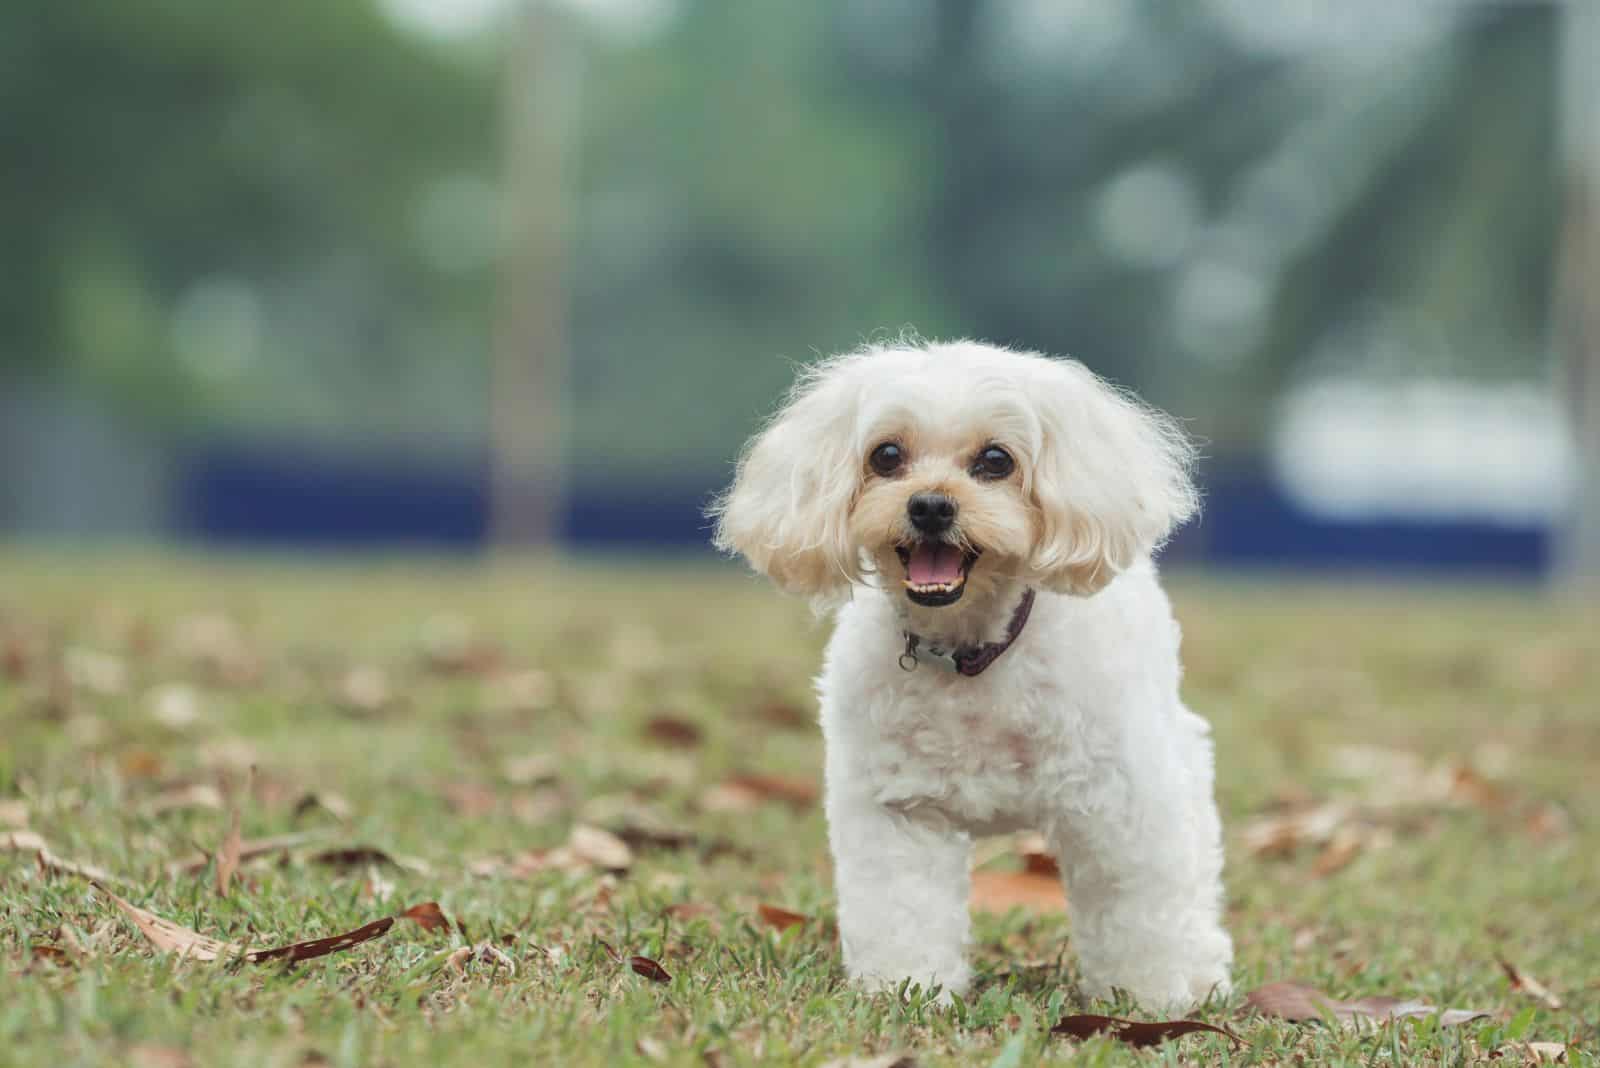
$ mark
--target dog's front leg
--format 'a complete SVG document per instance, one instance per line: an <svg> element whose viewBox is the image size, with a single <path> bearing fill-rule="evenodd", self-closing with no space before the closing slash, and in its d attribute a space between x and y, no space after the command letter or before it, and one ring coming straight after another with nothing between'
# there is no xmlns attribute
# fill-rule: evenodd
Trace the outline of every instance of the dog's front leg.
<svg viewBox="0 0 1600 1068"><path fill-rule="evenodd" d="M865 780L830 766L827 802L830 836L835 865L840 933L845 965L850 977L872 990L892 989L908 978L926 990L942 987L941 1002L964 990L971 976L964 954L969 928L968 903L971 840L953 828L923 822L880 804Z"/></svg>
<svg viewBox="0 0 1600 1068"><path fill-rule="evenodd" d="M1179 748L1152 744L1140 750L1141 774L1119 777L1117 790L1103 795L1093 809L1065 813L1049 834L1066 880L1074 943L1088 993L1108 998L1114 989L1124 990L1150 1011L1184 1011L1213 995L1227 994L1233 945L1221 922L1222 854L1218 816L1212 796L1211 745L1204 723L1184 712L1184 725L1192 735Z"/></svg>

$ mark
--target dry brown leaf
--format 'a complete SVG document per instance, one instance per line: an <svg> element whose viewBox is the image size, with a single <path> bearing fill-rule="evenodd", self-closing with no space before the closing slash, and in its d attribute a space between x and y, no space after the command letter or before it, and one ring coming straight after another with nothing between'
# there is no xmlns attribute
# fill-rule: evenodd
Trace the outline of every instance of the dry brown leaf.
<svg viewBox="0 0 1600 1068"><path fill-rule="evenodd" d="M1193 1033L1214 1033L1226 1037L1237 1045L1245 1045L1243 1039L1227 1029L1203 1022L1190 1020L1168 1021L1135 1021L1100 1015L1085 1014L1065 1017L1050 1029L1052 1034L1064 1035L1081 1040L1103 1034L1134 1047L1149 1047Z"/></svg>
<svg viewBox="0 0 1600 1068"><path fill-rule="evenodd" d="M1567 837L1571 832L1571 817L1562 805L1552 802L1545 802L1534 807L1526 815L1523 822L1524 831L1536 841L1547 842Z"/></svg>
<svg viewBox="0 0 1600 1068"><path fill-rule="evenodd" d="M811 807L818 800L819 790L815 782L807 779L759 774L740 774L732 777L704 792L700 799L701 807L708 811L740 812L752 810L765 802L781 802L797 810Z"/></svg>
<svg viewBox="0 0 1600 1068"><path fill-rule="evenodd" d="M1497 961L1508 980L1512 989L1522 992L1541 1002L1549 1008L1559 1010L1564 1006L1561 998L1551 991L1538 980L1503 957L1498 957Z"/></svg>
<svg viewBox="0 0 1600 1068"><path fill-rule="evenodd" d="M766 904L759 904L757 909L760 920L766 926L781 932L797 926L801 926L808 922L808 916Z"/></svg>
<svg viewBox="0 0 1600 1068"><path fill-rule="evenodd" d="M370 715L382 713L396 703L397 699L389 683L387 675L382 669L371 665L360 665L350 669L340 679L335 692L336 702L347 711L357 714Z"/></svg>
<svg viewBox="0 0 1600 1068"><path fill-rule="evenodd" d="M126 1062L136 1068L192 1068L195 1062L186 1050L176 1047L151 1044L140 1044L127 1049Z"/></svg>
<svg viewBox="0 0 1600 1068"><path fill-rule="evenodd" d="M1312 866L1311 873L1315 878L1325 878L1348 866L1365 849L1370 837L1363 828L1346 826L1336 830L1318 855Z"/></svg>
<svg viewBox="0 0 1600 1068"><path fill-rule="evenodd" d="M973 911L1002 914L1016 907L1032 913L1047 914L1065 912L1067 905L1062 883L1058 876L1028 871L992 871L980 870L972 873L970 907Z"/></svg>
<svg viewBox="0 0 1600 1068"><path fill-rule="evenodd" d="M34 657L31 645L19 636L7 635L0 643L0 671L11 681L20 683L26 680L30 673Z"/></svg>
<svg viewBox="0 0 1600 1068"><path fill-rule="evenodd" d="M634 864L633 850L622 839L608 831L585 825L576 825L571 832L567 847L576 858L597 868L613 871L624 871Z"/></svg>
<svg viewBox="0 0 1600 1068"><path fill-rule="evenodd" d="M500 714L530 714L545 710L555 702L556 684L547 672L533 670L499 674L485 680L480 689L480 705L487 711Z"/></svg>
<svg viewBox="0 0 1600 1068"><path fill-rule="evenodd" d="M1277 982L1267 984L1246 994L1246 1004L1258 1012L1290 1021L1319 1020L1331 1015L1340 1021L1359 1025L1363 1022L1380 1023L1402 1018L1439 1015L1442 1026L1454 1026L1488 1016L1486 1012L1473 1010L1441 1009L1417 1000L1383 996L1373 996L1347 1001L1333 999L1314 987L1296 982Z"/></svg>
<svg viewBox="0 0 1600 1068"><path fill-rule="evenodd" d="M825 1062L821 1068L918 1068L918 1063L914 1057L908 1054L891 1053L873 1057L848 1057Z"/></svg>
<svg viewBox="0 0 1600 1068"><path fill-rule="evenodd" d="M663 984L670 983L672 977L658 961L642 956L631 956L629 960L629 965L632 971L641 976L654 982Z"/></svg>
<svg viewBox="0 0 1600 1068"><path fill-rule="evenodd" d="M14 830L0 833L0 850L28 852L39 852L49 848L46 842L38 833L28 830Z"/></svg>
<svg viewBox="0 0 1600 1068"><path fill-rule="evenodd" d="M1528 1042L1525 1047L1530 1058L1536 1063L1557 1063L1567 1059L1568 1047L1565 1043L1555 1042Z"/></svg>
<svg viewBox="0 0 1600 1068"><path fill-rule="evenodd" d="M229 815L229 828L218 851L215 872L215 888L218 896L227 897L232 881L241 861L242 838L241 831L241 817L237 800Z"/></svg>
<svg viewBox="0 0 1600 1068"><path fill-rule="evenodd" d="M158 686L147 694L146 701L153 719L170 730L183 731L192 728L202 719L203 705L199 692L193 687L179 682Z"/></svg>
<svg viewBox="0 0 1600 1068"><path fill-rule="evenodd" d="M114 655L84 648L74 648L66 651L62 663L66 679L73 689L103 697L114 697L122 695L127 690L129 674L125 663Z"/></svg>
<svg viewBox="0 0 1600 1068"><path fill-rule="evenodd" d="M718 911L710 905L700 902L681 902L667 906L663 911L666 916L682 921L714 917Z"/></svg>
<svg viewBox="0 0 1600 1068"><path fill-rule="evenodd" d="M36 860L41 869L54 873L70 875L101 883L113 883L121 881L103 869L93 865L60 857L45 849L40 849L36 855Z"/></svg>
<svg viewBox="0 0 1600 1068"><path fill-rule="evenodd" d="M781 700L774 700L763 703L758 713L759 718L776 727L792 730L806 730L812 727L816 721L815 714L797 704Z"/></svg>
<svg viewBox="0 0 1600 1068"><path fill-rule="evenodd" d="M407 909L400 916L416 923L427 931L447 930L450 926L450 922L436 902L427 902Z"/></svg>
<svg viewBox="0 0 1600 1068"><path fill-rule="evenodd" d="M353 807L342 795L329 791L315 791L302 795L295 803L293 809L293 819L298 821L320 810L340 822L349 822L353 817Z"/></svg>
<svg viewBox="0 0 1600 1068"><path fill-rule="evenodd" d="M156 794L145 806L149 815L160 815L175 811L197 808L219 810L226 805L221 793L214 785L204 783L174 785Z"/></svg>
<svg viewBox="0 0 1600 1068"><path fill-rule="evenodd" d="M118 758L118 767L123 777L131 779L159 779L165 770L161 755L151 750L137 747L123 751Z"/></svg>
<svg viewBox="0 0 1600 1068"><path fill-rule="evenodd" d="M651 740L662 745L681 748L694 748L703 742L704 732L700 726L690 721L670 715L659 715L650 719L645 726L645 734Z"/></svg>
<svg viewBox="0 0 1600 1068"><path fill-rule="evenodd" d="M314 959L357 946L386 934L400 918L409 918L428 906L418 906L399 916L385 917L342 934L265 949L252 949L206 937L132 904L100 885L96 884L134 924L156 948L165 952L175 952L185 958L203 961L238 958L251 963L278 961L294 962Z"/></svg>
<svg viewBox="0 0 1600 1068"><path fill-rule="evenodd" d="M0 827L19 828L26 827L29 820L29 809L26 802L19 800L0 801Z"/></svg>
<svg viewBox="0 0 1600 1068"><path fill-rule="evenodd" d="M423 624L422 656L423 664L431 672L446 676L491 675L499 669L504 659L502 650L492 643L475 635L470 621L458 616L435 616Z"/></svg>
<svg viewBox="0 0 1600 1068"><path fill-rule="evenodd" d="M431 870L427 863L419 859L399 856L372 846L358 845L324 850L313 854L306 858L311 863L334 867L346 868L373 865L386 865L421 874L428 874Z"/></svg>
<svg viewBox="0 0 1600 1068"><path fill-rule="evenodd" d="M175 952L184 958L207 961L240 956L245 952L242 947L210 938L174 923L132 904L114 893L99 887L134 924L156 948L164 952Z"/></svg>
<svg viewBox="0 0 1600 1068"><path fill-rule="evenodd" d="M465 817L476 819L491 815L499 806L500 799L497 792L490 786L477 782L457 782L446 784L441 791L446 801L456 813Z"/></svg>
<svg viewBox="0 0 1600 1068"><path fill-rule="evenodd" d="M241 862L298 847L325 837L325 833L320 831L290 833L251 840L247 839L241 842L239 856ZM169 876L200 873L211 861L211 857L204 853L195 853L170 862L166 866Z"/></svg>
<svg viewBox="0 0 1600 1068"><path fill-rule="evenodd" d="M1305 844L1323 845L1330 841L1335 833L1351 819L1353 812L1350 806L1335 801L1307 807L1294 808L1287 812L1269 814L1258 818L1246 825L1241 834L1244 845L1251 854L1262 857L1289 856Z"/></svg>
<svg viewBox="0 0 1600 1068"><path fill-rule="evenodd" d="M35 944L30 947L30 955L33 960L47 962L58 967L68 967L74 965L76 961L72 954L63 947L51 944Z"/></svg>
<svg viewBox="0 0 1600 1068"><path fill-rule="evenodd" d="M519 757L507 759L502 765L502 776L513 785L527 786L555 781L559 776L561 761L556 755L546 752L535 752Z"/></svg>

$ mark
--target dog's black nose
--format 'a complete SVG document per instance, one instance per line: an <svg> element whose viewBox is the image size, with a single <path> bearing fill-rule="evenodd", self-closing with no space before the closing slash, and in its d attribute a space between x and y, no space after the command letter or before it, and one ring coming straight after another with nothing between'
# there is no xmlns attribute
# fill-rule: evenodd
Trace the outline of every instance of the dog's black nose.
<svg viewBox="0 0 1600 1068"><path fill-rule="evenodd" d="M944 533L952 526L957 512L956 502L946 494L931 492L917 493L909 499L907 507L908 516L913 526L924 534L935 535Z"/></svg>

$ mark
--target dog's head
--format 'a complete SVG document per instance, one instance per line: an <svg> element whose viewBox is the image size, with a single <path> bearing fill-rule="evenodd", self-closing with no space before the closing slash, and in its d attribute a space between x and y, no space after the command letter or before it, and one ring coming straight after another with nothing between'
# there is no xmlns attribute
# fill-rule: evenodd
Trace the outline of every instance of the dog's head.
<svg viewBox="0 0 1600 1068"><path fill-rule="evenodd" d="M923 606L953 605L973 590L1013 581L1071 594L1091 595L1154 548L1198 507L1189 472L1192 449L1176 423L1099 379L1080 364L970 342L872 348L826 361L805 371L784 405L745 451L734 484L715 506L718 547L741 554L787 591L824 601L872 579Z"/></svg>

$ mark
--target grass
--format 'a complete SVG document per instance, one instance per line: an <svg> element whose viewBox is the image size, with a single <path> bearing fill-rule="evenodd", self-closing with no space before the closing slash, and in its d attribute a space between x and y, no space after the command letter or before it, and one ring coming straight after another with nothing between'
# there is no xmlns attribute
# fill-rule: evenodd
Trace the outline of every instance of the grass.
<svg viewBox="0 0 1600 1068"><path fill-rule="evenodd" d="M1068 919L1043 913L980 917L974 951L981 977L958 1012L938 1013L921 997L863 997L844 984L833 938L824 819L814 803L705 804L707 788L743 771L818 781L821 755L808 692L826 630L798 606L727 570L685 566L476 568L403 560L360 566L12 555L0 557L0 798L60 855L109 869L126 899L210 936L263 946L335 934L423 901L439 901L472 940L501 950L452 965L461 937L401 924L373 943L295 966L187 962L156 952L104 897L79 878L41 871L28 851L0 852L0 1064L206 1064L821 1064L840 1057L906 1052L923 1064L1141 1063L1328 1064L1521 1063L1527 1041L1575 1041L1568 1062L1595 1064L1600 1038L1600 628L1579 607L1517 591L1175 580L1175 597L1186 631L1187 699L1216 724L1238 989L1298 977L1342 998L1386 993L1490 1012L1489 1019L1446 1031L1427 1018L1368 1032L1240 1017L1241 994L1200 1014L1238 1030L1247 1046L1195 1035L1150 1051L1049 1037L1047 1027L1064 1012L1137 1010L1085 1003L1077 991ZM245 837L317 829L331 846L370 846L421 864L314 865L305 850L246 864L226 898L216 895L211 869L169 877L167 861L222 842L229 816L215 807L160 807L176 787L240 783L249 764L258 772L241 810ZM492 871L482 862L562 845L574 823L676 830L689 841L644 848L621 877L586 870ZM1244 843L1261 817L1338 798L1368 799L1349 843L1256 855ZM1445 793L1403 803L1369 801L1417 772L1386 764L1367 782L1347 778L1351 744L1407 753L1456 777ZM1510 986L1495 959L1503 955L1563 998L1559 1011ZM602 944L660 961L673 978L658 984L615 964ZM763 903L813 918L780 934L760 919ZM347 820L296 803L313 791L348 801Z"/></svg>

